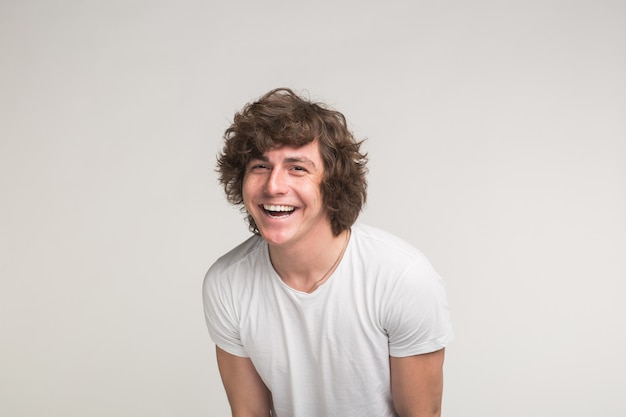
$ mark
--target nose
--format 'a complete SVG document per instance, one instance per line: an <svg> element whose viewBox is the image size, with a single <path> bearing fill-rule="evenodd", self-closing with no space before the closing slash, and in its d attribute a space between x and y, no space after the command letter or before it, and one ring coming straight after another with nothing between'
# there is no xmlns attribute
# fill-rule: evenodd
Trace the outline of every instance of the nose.
<svg viewBox="0 0 626 417"><path fill-rule="evenodd" d="M271 171L265 183L265 193L272 195L280 195L286 193L288 188L288 183L287 174L282 170L275 168L271 170Z"/></svg>

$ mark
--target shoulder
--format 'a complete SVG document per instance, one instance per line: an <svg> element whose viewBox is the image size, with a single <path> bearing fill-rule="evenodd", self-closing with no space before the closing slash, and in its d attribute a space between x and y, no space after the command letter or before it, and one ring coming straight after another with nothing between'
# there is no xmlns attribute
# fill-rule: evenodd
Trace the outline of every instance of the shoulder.
<svg viewBox="0 0 626 417"><path fill-rule="evenodd" d="M357 224L352 227L355 243L362 257L367 254L376 255L375 256L364 258L368 260L381 259L404 263L410 263L423 261L427 261L425 255L411 244L391 233L374 227L363 224Z"/></svg>
<svg viewBox="0 0 626 417"><path fill-rule="evenodd" d="M210 272L219 273L227 270L243 261L249 260L251 257L255 257L264 252L261 250L265 247L265 243L261 237L257 235L254 235L249 238L218 258L208 271Z"/></svg>
<svg viewBox="0 0 626 417"><path fill-rule="evenodd" d="M221 314L222 309L236 315L236 306L255 292L252 287L257 280L253 279L264 270L266 263L266 243L261 237L254 235L216 260L205 275L202 286L204 303L207 317L213 317Z"/></svg>
<svg viewBox="0 0 626 417"><path fill-rule="evenodd" d="M367 249L359 250L358 258L367 280L374 284L374 294L378 295L376 309L379 325L388 336L390 356L403 357L432 352L445 347L452 339L449 307L444 282L423 253L407 242L392 234L369 226L359 225L354 231L360 246Z"/></svg>
<svg viewBox="0 0 626 417"><path fill-rule="evenodd" d="M391 233L367 225L359 224L353 227L354 240L353 257L353 265L356 265L369 282L375 282L384 297L390 297L388 291L414 291L423 292L433 285L437 286L441 284L441 279L426 256L419 250L409 243Z"/></svg>
<svg viewBox="0 0 626 417"><path fill-rule="evenodd" d="M224 277L238 275L234 272L242 269L254 268L264 257L266 253L265 249L266 243L260 236L254 235L249 238L225 254L219 257L210 267L205 277L205 286L210 282L219 280Z"/></svg>
<svg viewBox="0 0 626 417"><path fill-rule="evenodd" d="M238 356L246 357L247 353L242 344L239 332L240 320L250 295L255 292L250 288L250 283L255 281L251 271L255 274L265 258L266 251L262 250L267 246L259 236L253 236L219 258L209 269L203 281L203 300L205 317L210 334L214 342L225 351Z"/></svg>

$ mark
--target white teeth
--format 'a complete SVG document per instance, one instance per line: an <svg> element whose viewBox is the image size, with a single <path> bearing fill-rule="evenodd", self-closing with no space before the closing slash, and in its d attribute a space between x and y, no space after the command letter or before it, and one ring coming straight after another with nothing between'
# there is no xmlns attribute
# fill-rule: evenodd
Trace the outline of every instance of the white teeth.
<svg viewBox="0 0 626 417"><path fill-rule="evenodd" d="M270 205L264 204L263 207L265 210L275 212L290 212L295 210L295 207L291 206L283 205Z"/></svg>

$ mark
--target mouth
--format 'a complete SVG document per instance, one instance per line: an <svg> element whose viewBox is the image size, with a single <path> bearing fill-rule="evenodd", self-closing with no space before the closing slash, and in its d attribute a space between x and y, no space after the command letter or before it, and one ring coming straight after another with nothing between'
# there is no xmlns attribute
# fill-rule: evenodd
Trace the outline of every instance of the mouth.
<svg viewBox="0 0 626 417"><path fill-rule="evenodd" d="M276 218L285 218L291 215L296 209L296 207L287 205L275 205L263 204L259 206L269 217Z"/></svg>

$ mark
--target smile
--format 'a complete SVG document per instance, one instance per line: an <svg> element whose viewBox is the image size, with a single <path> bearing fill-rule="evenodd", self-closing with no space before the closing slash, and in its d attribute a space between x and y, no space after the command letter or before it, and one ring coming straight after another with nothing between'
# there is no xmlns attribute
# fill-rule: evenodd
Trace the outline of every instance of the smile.
<svg viewBox="0 0 626 417"><path fill-rule="evenodd" d="M274 205L264 204L260 207L271 217L278 218L283 217L287 217L293 213L297 209L293 206L283 205Z"/></svg>

